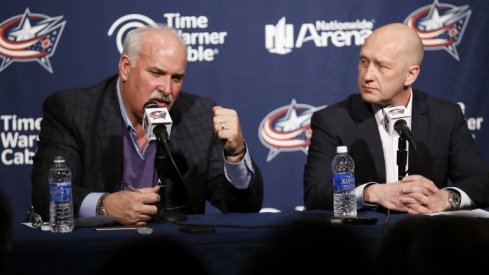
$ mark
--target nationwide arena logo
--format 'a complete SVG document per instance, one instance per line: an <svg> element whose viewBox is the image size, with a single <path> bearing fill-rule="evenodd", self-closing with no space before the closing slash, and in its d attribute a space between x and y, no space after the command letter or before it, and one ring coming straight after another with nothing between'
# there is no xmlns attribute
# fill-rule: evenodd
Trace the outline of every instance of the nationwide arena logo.
<svg viewBox="0 0 489 275"><path fill-rule="evenodd" d="M2 59L0 66L0 72L14 62L29 62L36 61L49 72L54 73L49 58L53 55L64 28L66 20L62 21L63 16L52 17L42 14L30 12L28 7L23 14L14 16L0 23L0 56Z"/></svg>
<svg viewBox="0 0 489 275"><path fill-rule="evenodd" d="M456 46L460 44L472 11L470 10L468 5L458 7L448 4L440 4L438 0L435 0L432 5L428 5L420 8L413 12L405 19L404 23L415 30L418 33L422 40L425 50L445 50L459 62L459 57Z"/></svg>
<svg viewBox="0 0 489 275"><path fill-rule="evenodd" d="M267 157L267 163L275 157L281 152L303 151L306 155L310 143L310 139L312 135L312 131L310 128L310 122L312 114L316 111L327 106L315 107L304 104L298 104L295 99L292 99L290 105L279 107L267 115L260 124L258 133L260 140L264 146L270 149L269 153Z"/></svg>
<svg viewBox="0 0 489 275"><path fill-rule="evenodd" d="M335 47L356 46L362 45L364 41L372 32L374 25L374 20L358 19L354 21L345 22L318 20L314 23L305 23L300 25L299 30L296 37L294 30L294 24L286 24L286 17L282 17L275 25L265 25L265 47L270 53L282 55L288 54L295 48L300 48L305 44L311 42L317 47L326 47L331 46Z"/></svg>
<svg viewBox="0 0 489 275"><path fill-rule="evenodd" d="M164 13L163 16L166 20L166 25L176 29L187 47L187 61L192 62L212 62L220 51L215 45L223 45L228 34L224 31L212 32L198 30L207 30L209 26L209 19L205 16L184 16L179 13ZM126 34L136 28L148 25L156 25L156 22L144 15L138 14L130 14L119 18L110 27L107 34L110 37L115 34L116 38L116 42L119 53L122 53L123 43ZM184 31L191 28L191 32Z"/></svg>

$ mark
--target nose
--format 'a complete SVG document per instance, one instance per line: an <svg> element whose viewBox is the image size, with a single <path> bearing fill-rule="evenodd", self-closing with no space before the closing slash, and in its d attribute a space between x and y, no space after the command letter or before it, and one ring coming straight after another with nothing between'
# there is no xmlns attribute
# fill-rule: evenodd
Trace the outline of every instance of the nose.
<svg viewBox="0 0 489 275"><path fill-rule="evenodd" d="M369 82L374 80L374 71L375 69L373 64L371 62L369 65L363 68L363 78L365 82Z"/></svg>
<svg viewBox="0 0 489 275"><path fill-rule="evenodd" d="M158 86L158 91L162 93L166 96L168 96L172 91L172 80L170 75L164 75L163 77L162 75L160 82Z"/></svg>

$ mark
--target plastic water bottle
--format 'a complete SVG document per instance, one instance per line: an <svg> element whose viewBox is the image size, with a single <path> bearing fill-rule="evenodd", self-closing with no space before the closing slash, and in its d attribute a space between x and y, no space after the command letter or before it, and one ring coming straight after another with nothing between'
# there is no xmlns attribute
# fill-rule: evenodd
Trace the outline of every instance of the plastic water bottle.
<svg viewBox="0 0 489 275"><path fill-rule="evenodd" d="M63 157L57 156L54 160L48 174L49 189L50 195L50 221L51 231L64 233L73 231L74 225L73 206L72 195L72 177L71 172Z"/></svg>
<svg viewBox="0 0 489 275"><path fill-rule="evenodd" d="M354 169L355 165L353 159L348 154L347 146L337 146L337 154L332 161L333 181L334 193L333 201L334 217L356 217L357 215L355 191L355 182Z"/></svg>

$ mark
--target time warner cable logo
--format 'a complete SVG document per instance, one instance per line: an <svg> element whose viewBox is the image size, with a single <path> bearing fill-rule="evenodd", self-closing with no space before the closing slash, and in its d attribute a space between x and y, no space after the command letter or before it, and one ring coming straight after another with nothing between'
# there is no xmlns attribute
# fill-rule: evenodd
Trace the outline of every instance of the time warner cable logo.
<svg viewBox="0 0 489 275"><path fill-rule="evenodd" d="M265 47L270 53L282 55L288 54L295 48L300 48L306 43L312 42L317 47L327 47L331 45L335 47L356 46L362 45L364 41L372 32L374 24L374 20L359 19L351 22L339 22L335 20L327 22L323 20L318 20L314 23L305 23L300 25L298 34L295 39L294 25L286 23L286 17L282 17L275 25L265 25Z"/></svg>
<svg viewBox="0 0 489 275"><path fill-rule="evenodd" d="M50 73L54 73L49 58L53 55L64 28L66 20L62 20L63 16L52 17L42 14L30 12L28 7L23 14L14 16L0 23L0 57L2 61L0 65L0 72L5 69L14 62L31 62L36 61Z"/></svg>
<svg viewBox="0 0 489 275"><path fill-rule="evenodd" d="M418 33L422 40L425 50L445 50L454 58L458 61L460 60L456 47L461 41L469 20L472 11L470 10L468 5L458 7L448 4L440 4L438 0L436 0L430 5L424 6L411 13L405 20L404 23L415 30Z"/></svg>
<svg viewBox="0 0 489 275"><path fill-rule="evenodd" d="M219 53L218 45L224 45L228 34L226 31L209 31L210 22L208 17L203 15L197 16L185 16L179 13L164 13L163 16L166 21L166 25L175 29L182 39L187 47L187 62L213 62ZM110 27L107 34L109 37L115 35L118 52L122 53L123 42L125 35L136 28L149 25L153 26L157 23L147 16L139 14L128 14L117 19Z"/></svg>
<svg viewBox="0 0 489 275"><path fill-rule="evenodd" d="M313 113L318 110L319 110L327 106L314 107L306 104L298 104L295 99L292 99L291 103L288 105L280 107L267 114L260 124L258 133L261 143L266 147L270 149L269 153L267 157L267 162L269 162L281 152L303 151L306 155L310 144L310 139L312 135L312 131L310 128L310 121Z"/></svg>

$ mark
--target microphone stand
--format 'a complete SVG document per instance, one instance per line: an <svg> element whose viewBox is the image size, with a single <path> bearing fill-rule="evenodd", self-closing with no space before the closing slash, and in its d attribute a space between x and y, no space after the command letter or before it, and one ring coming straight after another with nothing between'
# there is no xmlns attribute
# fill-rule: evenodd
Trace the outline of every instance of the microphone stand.
<svg viewBox="0 0 489 275"><path fill-rule="evenodd" d="M161 135L157 135L157 151L155 160L155 164L159 180L160 190L160 201L158 205L158 211L154 218L156 218L164 221L168 221L173 223L178 222L187 221L187 216L183 213L177 212L172 210L172 208L167 208L166 203L166 196L167 186L166 182L167 176L171 174L171 170L170 161L174 164L174 168L178 170L173 160L169 149L168 140L168 136L165 129L163 129L164 134L162 139ZM176 210L181 207L175 207ZM155 132L156 129L161 127L155 127Z"/></svg>
<svg viewBox="0 0 489 275"><path fill-rule="evenodd" d="M406 173L407 154L406 147L406 140L404 137L400 136L398 142L397 158L398 172L398 180L402 180Z"/></svg>
<svg viewBox="0 0 489 275"><path fill-rule="evenodd" d="M406 146L407 140L403 137L400 134L398 141L397 159L398 171L398 180L400 181L405 176L406 172L407 155ZM384 234L387 232L387 228L389 224L390 220L390 209L387 209L386 217L383 228Z"/></svg>

